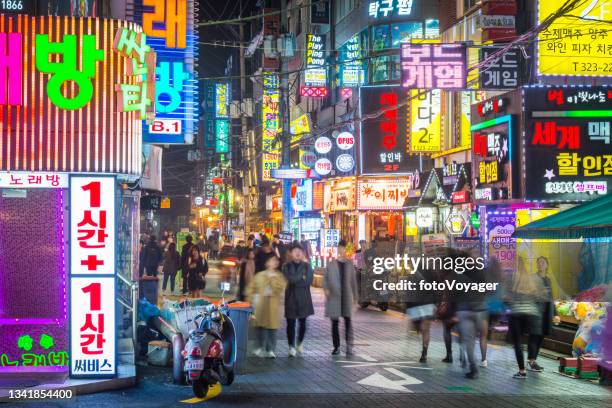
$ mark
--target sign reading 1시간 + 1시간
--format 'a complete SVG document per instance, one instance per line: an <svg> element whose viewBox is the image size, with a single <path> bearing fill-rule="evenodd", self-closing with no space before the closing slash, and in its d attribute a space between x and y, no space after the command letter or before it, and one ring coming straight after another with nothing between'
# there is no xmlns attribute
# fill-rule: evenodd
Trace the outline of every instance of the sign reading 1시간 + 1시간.
<svg viewBox="0 0 612 408"><path fill-rule="evenodd" d="M117 372L116 349L115 285L116 273L116 184L115 177L105 176L71 176L70 181L70 352L70 376L93 378L98 377L115 376Z"/></svg>

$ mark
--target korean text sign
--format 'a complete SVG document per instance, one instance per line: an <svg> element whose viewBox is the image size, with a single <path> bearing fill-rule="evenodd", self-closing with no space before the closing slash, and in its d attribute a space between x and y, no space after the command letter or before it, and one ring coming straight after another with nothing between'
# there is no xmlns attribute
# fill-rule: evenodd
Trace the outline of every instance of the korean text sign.
<svg viewBox="0 0 612 408"><path fill-rule="evenodd" d="M490 60L483 69L479 70L479 87L482 89L510 89L515 88L520 85L520 78L521 51L518 49L510 49L502 55ZM479 62L482 63L496 53L500 51L500 48L492 47L488 48L481 48L479 51Z"/></svg>
<svg viewBox="0 0 612 408"><path fill-rule="evenodd" d="M400 58L401 68L401 83L404 88L417 89L433 89L458 90L465 89L467 85L467 55L466 46L461 44L402 43Z"/></svg>
<svg viewBox="0 0 612 408"><path fill-rule="evenodd" d="M577 200L588 200L608 193L609 186L612 181L612 146L611 142L612 114L612 89L603 87L575 88L550 87L552 88L524 88L526 124L525 133L525 174L526 198L532 200L554 201Z"/></svg>
<svg viewBox="0 0 612 408"><path fill-rule="evenodd" d="M357 186L357 206L359 210L379 210L402 209L405 200L408 196L413 184L412 176L399 180L380 179L376 180L359 180Z"/></svg>
<svg viewBox="0 0 612 408"><path fill-rule="evenodd" d="M305 82L306 86L327 86L327 69L325 66L325 47L326 45L325 36L320 34L308 34L306 44L306 59Z"/></svg>
<svg viewBox="0 0 612 408"><path fill-rule="evenodd" d="M116 217L115 208L116 192L115 177L74 176L70 178L70 322L71 329L70 342L71 375L75 377L95 377L112 376L116 374L116 339L115 335L116 319L115 315L116 243Z"/></svg>
<svg viewBox="0 0 612 408"><path fill-rule="evenodd" d="M510 272L512 273L516 271L516 239L511 236L514 232L516 219L514 213L510 213L493 214L491 213L487 214L486 234L487 240L487 259L497 259L503 272Z"/></svg>
<svg viewBox="0 0 612 408"><path fill-rule="evenodd" d="M138 174L142 171L141 141L142 137L141 107L146 107L148 78L133 73L145 69L150 76L151 72L142 62L153 55L146 52L140 27L133 23L107 19L75 19L73 23L66 25L63 17L45 17L44 21L30 16L0 14L0 109L3 113L0 122L0 171L64 172L91 172ZM128 44L133 47L128 53L123 46ZM113 42L117 35L121 43Z"/></svg>
<svg viewBox="0 0 612 408"><path fill-rule="evenodd" d="M271 170L278 168L280 150L277 141L277 135L280 129L279 104L279 80L277 75L270 73L266 73L263 77L262 123L262 181L272 181Z"/></svg>
<svg viewBox="0 0 612 408"><path fill-rule="evenodd" d="M406 147L407 137L407 118L408 110L405 104L407 91L399 87L387 86L383 87L360 87L360 95L361 117L365 118L369 115L373 115L382 112L380 116L370 119L364 119L361 124L360 136L361 160L361 170L363 174L375 174L408 173L418 167L418 156L408 156Z"/></svg>
<svg viewBox="0 0 612 408"><path fill-rule="evenodd" d="M156 112L155 121L164 125L155 127L151 124L143 123L143 141L149 143L177 144L192 143L197 131L199 102L198 85L195 69L198 57L198 34L194 27L194 18L195 12L193 0L136 0L134 5L136 22L142 24L143 30L147 37L147 42L157 54L157 74L155 104ZM181 128L181 133L171 133L163 131L164 128Z"/></svg>
<svg viewBox="0 0 612 408"><path fill-rule="evenodd" d="M441 90L435 89L427 92L416 90L411 90L410 113L410 127L408 148L408 152L417 153L434 153L442 150L441 119Z"/></svg>
<svg viewBox="0 0 612 408"><path fill-rule="evenodd" d="M578 6L570 12L555 19L549 27L539 33L537 45L538 73L544 75L612 76L612 59L611 32L609 23L612 18L612 0L580 1ZM538 24L558 11L561 2L546 0L538 0Z"/></svg>

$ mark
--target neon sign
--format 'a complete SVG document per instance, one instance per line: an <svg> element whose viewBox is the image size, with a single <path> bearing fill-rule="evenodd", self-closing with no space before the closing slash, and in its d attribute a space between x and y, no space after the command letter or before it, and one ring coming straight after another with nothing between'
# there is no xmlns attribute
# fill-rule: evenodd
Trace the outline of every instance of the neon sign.
<svg viewBox="0 0 612 408"><path fill-rule="evenodd" d="M270 73L266 73L263 77L262 125L262 148L263 152L262 157L262 181L273 181L271 174L271 170L278 168L280 150L276 142L277 133L280 131L279 112L279 78L274 74Z"/></svg>
<svg viewBox="0 0 612 408"><path fill-rule="evenodd" d="M404 17L410 16L412 14L413 6L413 0L375 0L369 2L368 9L368 16L374 19L384 18L393 16Z"/></svg>
<svg viewBox="0 0 612 408"><path fill-rule="evenodd" d="M0 105L22 105L22 77L23 73L22 66L22 57L23 53L22 46L22 35L19 33L0 33Z"/></svg>
<svg viewBox="0 0 612 408"><path fill-rule="evenodd" d="M4 112L0 125L0 171L69 172L96 172L138 174L142 171L141 142L140 107L132 104L152 88L141 82L155 74L153 70L141 75L143 68L130 48L127 53L118 53L114 48L114 40L117 33L125 33L126 46L131 37L136 43L141 35L139 27L135 24L116 20L88 19L75 19L73 24L65 24L65 17L45 17L42 25L41 18L22 15L0 15L0 104ZM117 85L128 85L122 89L116 90ZM21 146L18 150L9 146Z"/></svg>
<svg viewBox="0 0 612 408"><path fill-rule="evenodd" d="M70 350L71 361L70 372L73 377L94 377L113 376L117 373L115 323L116 235L115 215L116 177L72 176L70 180L70 207L71 211L70 238Z"/></svg>
<svg viewBox="0 0 612 408"><path fill-rule="evenodd" d="M229 131L230 127L229 124L229 120L216 120L215 126L216 140L215 151L218 153L229 153Z"/></svg>
<svg viewBox="0 0 612 408"><path fill-rule="evenodd" d="M194 71L198 60L198 34L194 27L194 17L197 13L193 0L136 0L134 5L136 22L141 23L149 45L157 54L157 73L155 99L156 121L174 122L180 121L181 133L170 133L153 127L151 123L144 126L143 141L147 143L179 144L192 143L198 131L197 111L198 112L199 85Z"/></svg>
<svg viewBox="0 0 612 408"><path fill-rule="evenodd" d="M215 83L215 116L218 118L228 118L228 83Z"/></svg>
<svg viewBox="0 0 612 408"><path fill-rule="evenodd" d="M441 91L436 89L424 93L417 90L411 90L410 113L410 140L408 144L408 151L414 153L434 153L442 150L441 119Z"/></svg>
<svg viewBox="0 0 612 408"><path fill-rule="evenodd" d="M306 42L306 59L305 84L308 86L325 87L327 82L327 72L325 66L325 36L320 34L308 34Z"/></svg>
<svg viewBox="0 0 612 408"><path fill-rule="evenodd" d="M466 46L459 44L420 44L402 43L401 48L401 83L404 88L421 89L435 89L459 90L467 88Z"/></svg>

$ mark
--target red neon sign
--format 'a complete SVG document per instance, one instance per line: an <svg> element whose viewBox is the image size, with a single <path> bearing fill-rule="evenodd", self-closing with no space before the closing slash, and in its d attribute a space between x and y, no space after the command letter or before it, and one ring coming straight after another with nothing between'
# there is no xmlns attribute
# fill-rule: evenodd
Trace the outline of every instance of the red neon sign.
<svg viewBox="0 0 612 408"><path fill-rule="evenodd" d="M534 134L531 143L533 145L555 146L560 149L564 148L576 150L580 148L580 128L578 125L568 126L562 126L553 121L536 121L535 123Z"/></svg>
<svg viewBox="0 0 612 408"><path fill-rule="evenodd" d="M397 122L397 94L392 92L381 93L380 102L383 107L392 107L395 109L387 109L383 114L383 119L380 123L379 127L383 136L382 141L382 145L390 152L397 144L398 125Z"/></svg>

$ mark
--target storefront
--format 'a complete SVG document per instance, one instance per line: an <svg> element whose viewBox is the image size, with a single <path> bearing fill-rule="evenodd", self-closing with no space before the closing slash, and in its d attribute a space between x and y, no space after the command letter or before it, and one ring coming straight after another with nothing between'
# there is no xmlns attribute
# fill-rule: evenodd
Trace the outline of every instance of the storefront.
<svg viewBox="0 0 612 408"><path fill-rule="evenodd" d="M134 320L132 281L137 276L140 194L122 187L137 180L142 170L142 120L147 114L146 93L131 94L135 88L146 90L150 77L128 75L134 64L154 78L153 67L148 64L152 56L136 33L141 29L134 24L116 20L87 19L87 35L82 24L65 25L61 17L45 17L45 24L29 25L30 17L0 15L1 41L8 41L8 64L8 100L0 94L0 306L0 377L23 378L31 372L60 382L67 376L82 378L103 378L117 376L119 363L117 355L134 351L120 349L120 344L133 344ZM65 64L77 56L77 48L82 54L82 71ZM79 86L62 93L62 86L71 80ZM27 48L36 58L37 64L26 64ZM63 62L48 62L50 57L55 61L59 53Z"/></svg>
<svg viewBox="0 0 612 408"><path fill-rule="evenodd" d="M302 237L310 243L311 249L311 253L315 255L319 252L320 244L320 235L323 224L323 220L320 211L313 211L313 190L314 182L310 178L295 182L292 189L294 217L292 219L292 231L294 239L301 241Z"/></svg>
<svg viewBox="0 0 612 408"><path fill-rule="evenodd" d="M394 179L388 178L360 178L357 183L357 208L359 212L359 239L368 241L395 240L405 241L404 226L403 205L407 197L415 190L416 176L409 175L404 177Z"/></svg>
<svg viewBox="0 0 612 408"><path fill-rule="evenodd" d="M355 243L357 238L357 217L355 211L356 207L355 198L356 185L354 177L346 177L344 178L329 180L325 182L323 195L324 203L323 213L326 221L325 226L329 229L335 229L340 231L340 237L348 242Z"/></svg>

